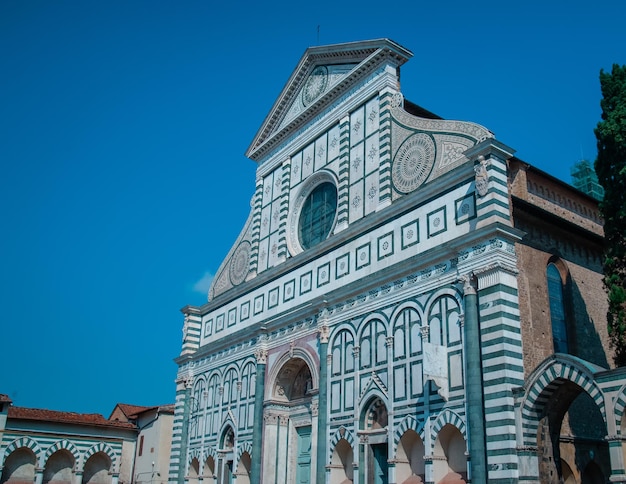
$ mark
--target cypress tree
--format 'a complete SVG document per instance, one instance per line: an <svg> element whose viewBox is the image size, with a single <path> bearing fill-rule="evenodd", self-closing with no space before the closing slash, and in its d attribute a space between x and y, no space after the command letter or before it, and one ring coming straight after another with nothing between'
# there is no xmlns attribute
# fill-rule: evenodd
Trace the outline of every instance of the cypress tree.
<svg viewBox="0 0 626 484"><path fill-rule="evenodd" d="M615 353L614 361L617 366L626 366L626 67L614 64L611 73L600 70L600 81L602 96L601 104L602 112L601 119L595 130L598 152L595 168L599 182L605 190L604 198L600 203L600 210L604 220L605 246L605 257L603 262L604 284L608 294L608 306L607 319L609 336Z"/></svg>

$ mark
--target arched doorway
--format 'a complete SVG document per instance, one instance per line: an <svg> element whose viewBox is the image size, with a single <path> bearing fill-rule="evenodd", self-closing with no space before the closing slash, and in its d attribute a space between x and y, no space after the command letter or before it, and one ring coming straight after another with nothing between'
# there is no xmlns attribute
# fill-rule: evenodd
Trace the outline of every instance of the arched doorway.
<svg viewBox="0 0 626 484"><path fill-rule="evenodd" d="M581 482L583 484L602 484L606 482L604 475L600 467L597 463L593 462L589 462L583 472Z"/></svg>
<svg viewBox="0 0 626 484"><path fill-rule="evenodd" d="M607 433L602 415L595 401L578 385L568 380L559 379L552 384L558 385L544 406L539 423L537 435L537 444L539 459L539 476L542 482L565 482L569 479L573 482L592 482L598 478L604 483L604 475L610 475L610 460L608 444L604 438ZM587 471L587 478L583 476Z"/></svg>
<svg viewBox="0 0 626 484"><path fill-rule="evenodd" d="M388 472L388 440L387 436L388 416L388 411L386 406L381 398L375 397L370 400L368 404L364 406L362 411L359 435L368 443L361 447L360 466L361 481L373 484L387 484L389 479Z"/></svg>
<svg viewBox="0 0 626 484"><path fill-rule="evenodd" d="M29 448L23 447L15 450L6 458L0 479L0 484L32 484L35 479L35 470L36 456Z"/></svg>
<svg viewBox="0 0 626 484"><path fill-rule="evenodd" d="M220 457L219 461L220 467L218 481L221 484L229 484L232 482L234 473L233 462L234 464L235 433L232 427L228 424L223 431L220 438L220 447L218 454Z"/></svg>
<svg viewBox="0 0 626 484"><path fill-rule="evenodd" d="M263 476L268 482L289 483L307 483L312 482L315 455L313 446L314 430L312 409L313 397L318 393L307 355L298 349L284 355L282 362L278 362L275 373L269 377L270 384L264 411L265 421L263 455Z"/></svg>

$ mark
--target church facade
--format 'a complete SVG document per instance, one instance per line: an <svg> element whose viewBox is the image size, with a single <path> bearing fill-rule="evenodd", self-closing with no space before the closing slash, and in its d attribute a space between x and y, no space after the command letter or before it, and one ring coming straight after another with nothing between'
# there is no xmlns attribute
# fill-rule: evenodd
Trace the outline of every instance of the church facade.
<svg viewBox="0 0 626 484"><path fill-rule="evenodd" d="M412 57L411 52L391 40L377 40L308 48L248 149L247 156L258 164L251 213L214 279L206 305L184 307L184 337L179 363L170 481L180 483L393 483L626 482L622 436L626 374L610 367L611 356L605 326L606 303L601 281L602 225L596 201L514 157L514 151L479 124L444 119L404 99L399 83L401 66Z"/></svg>

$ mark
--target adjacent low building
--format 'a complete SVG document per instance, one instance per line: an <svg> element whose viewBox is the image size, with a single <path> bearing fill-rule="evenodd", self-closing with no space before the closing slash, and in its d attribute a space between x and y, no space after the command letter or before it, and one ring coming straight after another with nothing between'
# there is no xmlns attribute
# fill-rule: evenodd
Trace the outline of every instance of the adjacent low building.
<svg viewBox="0 0 626 484"><path fill-rule="evenodd" d="M141 484L166 482L169 463L169 451L172 435L173 405L154 407L143 407L118 404L108 419L99 414L86 414L12 406L11 400L5 395L0 395L0 484Z"/></svg>

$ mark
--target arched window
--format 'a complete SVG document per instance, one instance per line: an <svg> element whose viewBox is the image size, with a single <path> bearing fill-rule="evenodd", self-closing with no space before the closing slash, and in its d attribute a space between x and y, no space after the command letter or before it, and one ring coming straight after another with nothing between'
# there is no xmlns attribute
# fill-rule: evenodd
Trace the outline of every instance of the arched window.
<svg viewBox="0 0 626 484"><path fill-rule="evenodd" d="M372 319L366 324L361 335L360 346L360 356L361 358L360 365L362 369L373 368L380 365L386 364L387 360L386 339L386 329L384 323L378 319Z"/></svg>
<svg viewBox="0 0 626 484"><path fill-rule="evenodd" d="M563 291L563 284L560 271L554 263L549 263L547 267L547 281L551 322L553 337L554 351L558 353L569 353L565 311Z"/></svg>

